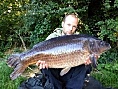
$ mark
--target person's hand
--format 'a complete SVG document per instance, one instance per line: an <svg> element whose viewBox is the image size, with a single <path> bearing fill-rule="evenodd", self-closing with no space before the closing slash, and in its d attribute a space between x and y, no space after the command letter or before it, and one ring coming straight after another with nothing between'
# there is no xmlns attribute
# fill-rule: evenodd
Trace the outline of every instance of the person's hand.
<svg viewBox="0 0 118 89"><path fill-rule="evenodd" d="M86 57L85 64L86 65L88 65L92 63L90 59L90 57L88 57L87 59Z"/></svg>
<svg viewBox="0 0 118 89"><path fill-rule="evenodd" d="M45 61L43 61L39 60L36 64L39 68L39 69L43 69L48 68L48 66Z"/></svg>
<svg viewBox="0 0 118 89"><path fill-rule="evenodd" d="M92 63L91 58L90 60L90 55L87 59L86 57L85 65L88 65ZM98 60L98 56L96 55L92 55L94 56L96 61Z"/></svg>

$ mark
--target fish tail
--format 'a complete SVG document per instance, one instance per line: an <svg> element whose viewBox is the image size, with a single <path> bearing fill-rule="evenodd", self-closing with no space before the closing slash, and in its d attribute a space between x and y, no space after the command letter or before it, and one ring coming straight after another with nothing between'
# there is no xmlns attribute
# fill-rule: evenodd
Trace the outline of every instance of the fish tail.
<svg viewBox="0 0 118 89"><path fill-rule="evenodd" d="M13 54L8 58L7 63L7 64L10 68L11 67L15 68L20 61L20 54Z"/></svg>
<svg viewBox="0 0 118 89"><path fill-rule="evenodd" d="M25 70L27 66L27 65L22 62L20 58L20 54L14 54L10 56L7 61L8 66L14 68L14 70L10 75L10 77L13 81L15 79L22 74Z"/></svg>
<svg viewBox="0 0 118 89"><path fill-rule="evenodd" d="M22 74L25 70L27 66L21 65L23 64L19 64L15 67L14 71L10 74L10 77L13 81L15 79Z"/></svg>

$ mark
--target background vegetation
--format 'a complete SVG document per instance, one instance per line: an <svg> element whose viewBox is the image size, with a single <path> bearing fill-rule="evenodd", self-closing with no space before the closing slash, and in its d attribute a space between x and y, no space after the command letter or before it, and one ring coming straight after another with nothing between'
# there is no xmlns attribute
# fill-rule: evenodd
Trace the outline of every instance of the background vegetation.
<svg viewBox="0 0 118 89"><path fill-rule="evenodd" d="M0 80L0 89L16 89L16 88L24 79L21 78L14 81L10 81L9 76L9 75L12 70L10 70L6 64L7 57L12 53L21 52L31 48L33 45L39 42L44 40L55 28L60 27L61 27L61 23L62 19L63 18L65 13L71 13L75 12L80 16L78 17L82 20L83 24L78 26L78 30L82 33L90 34L98 37L110 43L112 47L109 51L103 54L99 60L99 65L98 67L99 73L94 71L93 76L94 76L104 84L104 86L112 86L118 88L118 75L117 77L118 69L118 0L66 0L23 0L0 0L0 75L1 73ZM6 81L9 85L10 86L5 87Z"/></svg>

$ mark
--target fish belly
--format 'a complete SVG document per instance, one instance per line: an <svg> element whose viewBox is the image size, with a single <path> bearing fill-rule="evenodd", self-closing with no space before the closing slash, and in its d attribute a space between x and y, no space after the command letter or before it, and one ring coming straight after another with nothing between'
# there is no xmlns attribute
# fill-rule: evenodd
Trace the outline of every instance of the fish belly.
<svg viewBox="0 0 118 89"><path fill-rule="evenodd" d="M32 59L27 60L27 63L23 63L25 64L29 63L29 65L32 64L36 63L39 59L40 60L44 61L48 64L49 68L60 68L73 67L83 64L84 64L86 59L89 55L90 54L86 51L83 51L77 50L75 51L66 53L56 54L52 54L44 53L38 54L31 58Z"/></svg>

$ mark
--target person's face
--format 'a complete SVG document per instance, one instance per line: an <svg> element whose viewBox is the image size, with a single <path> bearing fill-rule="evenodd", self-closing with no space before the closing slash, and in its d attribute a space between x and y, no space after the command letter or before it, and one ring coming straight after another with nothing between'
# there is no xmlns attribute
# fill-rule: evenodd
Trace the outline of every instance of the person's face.
<svg viewBox="0 0 118 89"><path fill-rule="evenodd" d="M72 16L67 16L64 22L62 22L62 25L64 34L69 35L75 34L73 33L76 31L78 23L78 18L76 18Z"/></svg>

